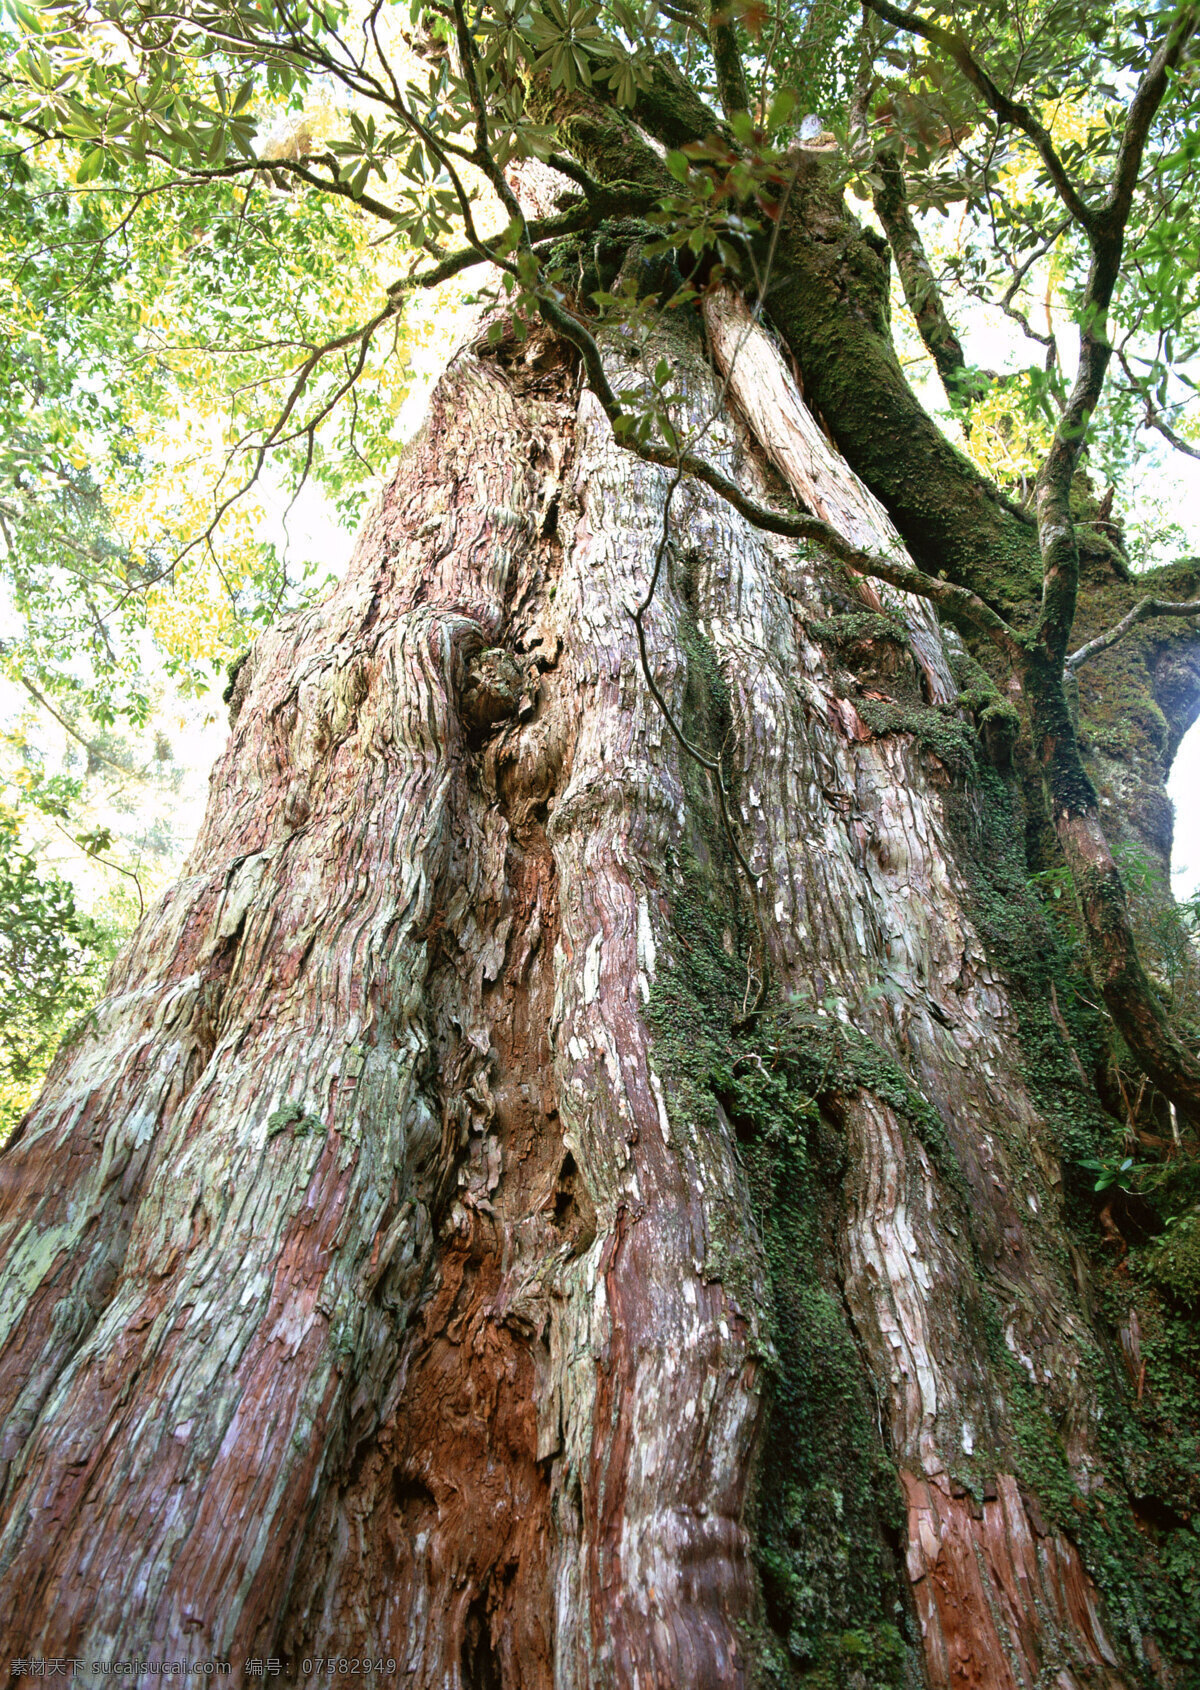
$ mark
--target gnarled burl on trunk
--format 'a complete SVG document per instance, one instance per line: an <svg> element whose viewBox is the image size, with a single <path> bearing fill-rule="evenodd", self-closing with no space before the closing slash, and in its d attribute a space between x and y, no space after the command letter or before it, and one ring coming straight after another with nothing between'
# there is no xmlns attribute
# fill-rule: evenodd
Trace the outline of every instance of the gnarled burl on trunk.
<svg viewBox="0 0 1200 1690"><path fill-rule="evenodd" d="M331 1657L390 1659L406 1685L516 1690L744 1685L1074 1687L1183 1682L1156 1628L1157 1535L1133 1525L1138 1477L1113 1434L1135 1387L1093 1296L1086 1246L1064 1219L1063 1150L1104 1123L1068 969L1026 883L1021 795L1009 761L1016 714L929 607L748 524L705 486L675 489L647 632L651 673L675 724L725 772L734 830L646 684L632 615L659 557L670 474L623 452L566 347L546 337L467 348L452 363L336 591L259 639L235 682L233 729L186 874L147 916L0 1162L1 1639L10 1658L252 1663L273 1656L316 1683ZM713 461L761 500L780 485L844 530L899 546L887 516L817 428L763 331L717 298L708 313L602 349L623 383L668 357ZM1180 731L1198 703L1183 630L1162 670Z"/></svg>

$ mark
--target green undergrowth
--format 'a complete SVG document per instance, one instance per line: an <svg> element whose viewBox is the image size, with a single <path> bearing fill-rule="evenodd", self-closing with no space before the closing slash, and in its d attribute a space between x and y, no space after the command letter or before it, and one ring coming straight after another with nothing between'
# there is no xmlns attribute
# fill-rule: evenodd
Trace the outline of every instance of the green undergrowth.
<svg viewBox="0 0 1200 1690"><path fill-rule="evenodd" d="M1142 1250L1136 1260L1142 1278L1158 1292L1189 1306L1200 1304L1200 1206L1171 1216L1163 1232L1149 1247Z"/></svg>
<svg viewBox="0 0 1200 1690"><path fill-rule="evenodd" d="M906 627L899 617L885 612L858 609L836 613L810 624L809 633L816 642L844 653L852 653L854 647L877 641L883 641L907 649L910 643Z"/></svg>
<svg viewBox="0 0 1200 1690"><path fill-rule="evenodd" d="M269 1115L266 1122L267 1131L266 1138L268 1142L282 1133L290 1130L292 1137L296 1139L312 1136L324 1136L329 1130L319 1118L305 1113L297 1103L290 1101L284 1103Z"/></svg>
<svg viewBox="0 0 1200 1690"><path fill-rule="evenodd" d="M949 655L950 668L959 691L957 707L970 713L975 722L987 762L999 769L1007 766L1020 729L1020 714L1015 705L1001 693L995 682L967 651L959 650Z"/></svg>

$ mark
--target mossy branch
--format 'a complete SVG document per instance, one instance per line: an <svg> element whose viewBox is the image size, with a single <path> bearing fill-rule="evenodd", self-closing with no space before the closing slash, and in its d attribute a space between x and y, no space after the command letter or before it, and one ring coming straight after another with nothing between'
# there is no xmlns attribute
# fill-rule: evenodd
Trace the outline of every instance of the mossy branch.
<svg viewBox="0 0 1200 1690"><path fill-rule="evenodd" d="M925 345L935 364L950 405L961 411L982 396L991 384L987 377L977 378L968 368L960 339L948 316L925 247L912 215L903 167L897 153L887 148L877 154L875 162L880 184L871 197L894 256L906 298Z"/></svg>
<svg viewBox="0 0 1200 1690"><path fill-rule="evenodd" d="M1200 616L1200 600L1182 601L1168 601L1146 596L1132 608L1121 621L1084 644L1065 660L1065 670L1071 674L1093 657L1113 647L1140 623L1158 617L1179 617Z"/></svg>
<svg viewBox="0 0 1200 1690"><path fill-rule="evenodd" d="M749 110L750 98L733 20L733 13L719 0L709 6L707 31L722 107L727 118Z"/></svg>

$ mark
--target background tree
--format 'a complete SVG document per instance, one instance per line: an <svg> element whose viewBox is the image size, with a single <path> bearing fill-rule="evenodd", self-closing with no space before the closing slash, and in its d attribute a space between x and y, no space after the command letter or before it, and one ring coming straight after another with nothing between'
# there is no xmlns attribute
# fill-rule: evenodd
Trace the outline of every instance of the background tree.
<svg viewBox="0 0 1200 1690"><path fill-rule="evenodd" d="M419 1683L1183 1683L1196 1673L1195 1135L1200 1105L1191 955L1161 898L1132 913L1118 862L1165 873L1171 829L1161 782L1200 700L1192 563L1135 580L1116 525L1077 477L1091 428L1113 468L1130 455L1130 415L1186 443L1195 214L1190 178L1196 8L1021 7L561 8L544 9L68 6L23 10L7 83L11 192L34 210L13 264L27 296L62 310L62 258L92 253L80 285L106 323L146 290L184 303L203 345L127 312L98 392L115 417L216 392L223 419L213 493L136 550L63 412L90 402L66 332L42 333L53 381L21 390L13 572L54 542L25 612L67 601L93 628L86 708L127 684L112 629L153 616L154 588L203 560L271 620L232 681L234 731L186 877L151 909L3 1158L4 1635L14 1654L134 1652L394 1656ZM276 560L259 553L229 578L221 529L272 463L354 497L350 450L383 450L392 411L363 400L408 298L486 262L501 289L478 340L453 362L336 589L289 616ZM1011 428L1041 413L1050 440L1032 485L996 486L916 401L890 336L888 249L969 448L999 394ZM1029 320L1029 289L1052 285L1079 323L1078 367L1063 378L1057 333L1018 381L967 367L953 322L955 284ZM918 216L954 202L989 241L940 291ZM76 688L29 631L14 659L32 687ZM872 193L886 240L847 209L849 181ZM1123 385L1097 427L1117 325ZM403 249L372 300L366 253Z"/></svg>

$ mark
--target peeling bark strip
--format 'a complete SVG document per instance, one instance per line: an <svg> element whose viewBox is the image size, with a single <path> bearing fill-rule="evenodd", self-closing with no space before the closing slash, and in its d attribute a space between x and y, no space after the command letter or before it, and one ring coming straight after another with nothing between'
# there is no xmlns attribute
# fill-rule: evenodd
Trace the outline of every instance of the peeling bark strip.
<svg viewBox="0 0 1200 1690"><path fill-rule="evenodd" d="M740 295L726 288L705 298L705 321L717 366L728 382L730 396L745 416L754 437L799 500L858 549L912 563L897 530L881 504L826 439L798 391L779 353ZM864 596L898 609L903 616L933 704L950 702L957 693L942 647L936 614L925 601L881 582L863 582Z"/></svg>
<svg viewBox="0 0 1200 1690"><path fill-rule="evenodd" d="M902 1471L909 1521L909 1567L926 1644L926 1661L931 1684L986 1690L1015 1690L1038 1682L1044 1668L1058 1666L1058 1637L1069 1639L1090 1684L1119 1684L1118 1663L1097 1611L1094 1591L1072 1543L1031 1523L1012 1474L998 1475L993 1496L977 1506L951 1495L945 1483L926 1482ZM1056 1675L1059 1686L1076 1683L1075 1675L1065 1668Z"/></svg>
<svg viewBox="0 0 1200 1690"><path fill-rule="evenodd" d="M643 681L631 615L653 568L670 476L625 454L554 343L459 355L331 598L260 639L238 682L238 719L187 875L147 917L118 966L96 1023L60 1054L41 1099L0 1159L1 1641L11 1656L184 1658L382 1653L417 1687L742 1687L772 1658L808 1670L761 1594L754 1539L772 1477L751 1488L776 1356L771 1286L732 1121L710 1092L680 1085L653 1017L695 943L683 913L698 885L724 952L735 952L746 918L699 788ZM677 716L723 736L776 978L860 1056L822 1108L846 1169L831 1202L843 1317L908 1500L907 1587L885 1591L887 1614L910 1605L911 1678L932 1686L1133 1683L1078 1553L1019 1489L1018 1398L1029 1398L1082 1490L1102 1492L1099 1382L1108 1364L1059 1244L1059 1166L1025 1084L1012 1006L976 932L948 831L948 766L908 731L872 733L843 692L819 633L837 577L822 560L754 529L705 486L684 483L672 504L670 562L648 618L654 679ZM732 377L740 411L801 497L877 543L895 543L877 507L825 444L769 346L727 300L708 313L714 347L739 346ZM691 330L675 326L648 348L674 362L694 429L709 421L721 391ZM705 443L723 473L765 493L759 450L731 416L716 416ZM931 695L954 695L937 628L923 606L901 601ZM603 351L627 383L627 347Z"/></svg>

